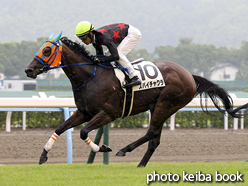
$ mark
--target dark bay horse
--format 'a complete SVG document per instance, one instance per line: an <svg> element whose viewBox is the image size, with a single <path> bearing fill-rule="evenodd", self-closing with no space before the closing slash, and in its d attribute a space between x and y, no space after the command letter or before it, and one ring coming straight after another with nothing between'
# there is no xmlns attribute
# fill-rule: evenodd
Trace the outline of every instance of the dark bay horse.
<svg viewBox="0 0 248 186"><path fill-rule="evenodd" d="M113 70L100 67L92 63L92 59L86 51L84 47L64 37L60 39L61 33L54 38L52 34L48 41L43 45L34 58L25 70L28 77L35 78L40 74L46 71L59 66L63 68L63 70L69 79L73 88L75 102L77 109L69 119L60 124L46 144L40 158L39 165L47 161L47 154L60 134L71 128L86 122L88 123L80 130L80 137L96 152L108 152L112 150L104 145L100 147L92 142L88 137L89 132L113 121L121 116L124 102L124 92L117 78L116 78ZM219 111L224 113L226 110L232 117L240 117L237 112L241 109L248 107L247 104L234 109L232 99L224 89L202 77L194 75L181 66L173 62L165 61L158 61L154 63L161 71L166 87L156 88L135 92L133 106L131 113L133 115L150 110L151 116L149 128L146 134L136 141L119 150L115 156L123 156L146 142L149 142L147 151L138 166L143 168L147 164L150 158L160 143L160 137L164 122L180 109L185 106L197 95L205 94L209 96ZM219 106L219 101L223 104L223 108Z"/></svg>

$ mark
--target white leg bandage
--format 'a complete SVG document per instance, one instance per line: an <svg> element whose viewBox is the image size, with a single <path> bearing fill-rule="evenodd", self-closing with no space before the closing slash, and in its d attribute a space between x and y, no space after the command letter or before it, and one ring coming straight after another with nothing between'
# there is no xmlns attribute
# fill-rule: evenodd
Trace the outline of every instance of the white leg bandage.
<svg viewBox="0 0 248 186"><path fill-rule="evenodd" d="M54 143L58 137L58 136L55 132L50 138L44 147L44 148L47 152L50 151Z"/></svg>
<svg viewBox="0 0 248 186"><path fill-rule="evenodd" d="M98 152L100 149L100 147L90 140L88 136L86 140L83 141L85 141L87 145L89 145L91 149L95 152Z"/></svg>

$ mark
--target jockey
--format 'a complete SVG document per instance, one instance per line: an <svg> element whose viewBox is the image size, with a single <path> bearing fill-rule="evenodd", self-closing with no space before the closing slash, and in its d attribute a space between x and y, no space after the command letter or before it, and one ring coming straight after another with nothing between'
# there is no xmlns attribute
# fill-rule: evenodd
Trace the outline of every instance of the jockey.
<svg viewBox="0 0 248 186"><path fill-rule="evenodd" d="M93 25L87 21L82 21L77 24L75 31L77 37L83 42L87 45L91 43L96 50L96 57L94 57L94 62L107 62L118 61L123 67L128 69L129 73L130 82L129 82L123 86L124 88L129 87L136 85L140 85L141 81L138 77L133 67L129 61L126 56L137 44L141 38L141 34L139 30L129 24L120 23L112 24L101 27L97 29L94 29ZM103 56L101 57L97 55L103 55L103 50L102 45L105 45L108 49L108 53L111 54L105 57Z"/></svg>

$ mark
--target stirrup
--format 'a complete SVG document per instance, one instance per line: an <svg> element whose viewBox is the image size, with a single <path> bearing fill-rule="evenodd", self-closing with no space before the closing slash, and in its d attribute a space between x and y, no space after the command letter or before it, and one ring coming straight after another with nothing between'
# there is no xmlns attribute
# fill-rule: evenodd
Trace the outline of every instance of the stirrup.
<svg viewBox="0 0 248 186"><path fill-rule="evenodd" d="M133 86L140 85L141 84L141 80L137 77L139 76L135 76L130 80L131 81L126 84L122 86L124 87L122 88L132 87ZM136 79L135 80L135 81L132 80Z"/></svg>

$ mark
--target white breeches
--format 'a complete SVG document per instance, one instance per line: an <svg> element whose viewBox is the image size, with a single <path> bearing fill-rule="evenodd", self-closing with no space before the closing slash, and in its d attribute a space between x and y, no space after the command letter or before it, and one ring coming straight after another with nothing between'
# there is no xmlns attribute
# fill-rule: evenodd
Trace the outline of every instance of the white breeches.
<svg viewBox="0 0 248 186"><path fill-rule="evenodd" d="M137 45L141 38L141 32L136 28L131 25L129 25L128 34L122 41L117 48L119 56L119 61L118 61L123 67L128 69L129 73L129 77L130 79L137 75L133 67L130 62L127 58L126 55Z"/></svg>
<svg viewBox="0 0 248 186"><path fill-rule="evenodd" d="M123 67L128 69L129 73L129 77L130 79L135 76L137 75L136 72L130 62L127 58L126 55L137 45L141 38L141 32L136 28L130 25L129 24L128 34L122 41L117 48L118 53L119 55L119 59L118 61ZM106 55L110 55L109 51L107 50L105 54Z"/></svg>

